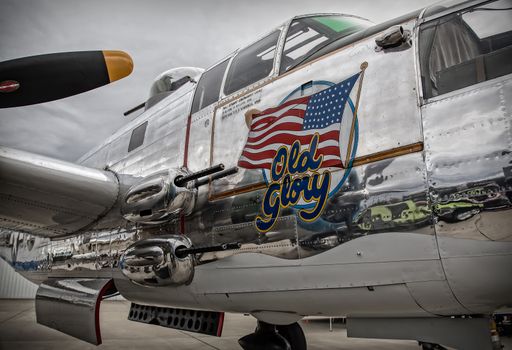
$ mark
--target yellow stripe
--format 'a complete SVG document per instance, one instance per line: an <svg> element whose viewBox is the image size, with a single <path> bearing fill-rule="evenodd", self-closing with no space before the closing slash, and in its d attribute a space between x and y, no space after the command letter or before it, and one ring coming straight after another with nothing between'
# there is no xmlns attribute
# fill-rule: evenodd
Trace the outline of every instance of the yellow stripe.
<svg viewBox="0 0 512 350"><path fill-rule="evenodd" d="M255 183L247 186L241 187L240 187L227 191L216 194L211 195L209 198L210 201L221 199L233 196L240 194L251 192L262 189L267 187L266 183L265 182L261 182L259 183Z"/></svg>
<svg viewBox="0 0 512 350"><path fill-rule="evenodd" d="M110 82L116 81L125 77L129 75L133 70L133 61L130 56L126 53L122 51L103 51L103 53L108 73Z"/></svg>
<svg viewBox="0 0 512 350"><path fill-rule="evenodd" d="M393 158L412 153L421 152L423 149L423 142L418 142L416 143L407 145L387 150L375 153L365 156L356 158L353 163L353 167L355 167L375 162L388 159Z"/></svg>
<svg viewBox="0 0 512 350"><path fill-rule="evenodd" d="M407 145L371 154L361 157L355 159L352 166L355 167L368 164L379 161L384 160L422 151L424 147L422 142L418 142L416 143ZM209 200L212 201L225 198L266 188L267 186L264 182L260 182L245 186L232 189L228 191L209 195Z"/></svg>

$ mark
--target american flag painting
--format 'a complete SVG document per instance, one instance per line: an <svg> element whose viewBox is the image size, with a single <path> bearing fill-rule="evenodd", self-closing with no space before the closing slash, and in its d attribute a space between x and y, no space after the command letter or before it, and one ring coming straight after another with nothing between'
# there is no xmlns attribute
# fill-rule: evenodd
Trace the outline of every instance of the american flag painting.
<svg viewBox="0 0 512 350"><path fill-rule="evenodd" d="M278 149L283 146L291 146L295 141L299 141L302 149L308 147L314 135L319 134L319 142L315 158L322 156L321 168L336 167L340 168L344 166L340 153L340 130L349 96L360 75L358 73L345 80L315 94L294 99L286 102L276 107L267 109L259 114L253 116L247 140L238 163L239 166L248 169L270 169L275 155Z"/></svg>

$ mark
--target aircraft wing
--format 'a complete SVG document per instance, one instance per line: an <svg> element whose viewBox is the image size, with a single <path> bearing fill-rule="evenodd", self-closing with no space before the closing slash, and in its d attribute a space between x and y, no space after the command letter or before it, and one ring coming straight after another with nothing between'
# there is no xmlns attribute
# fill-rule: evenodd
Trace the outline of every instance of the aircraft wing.
<svg viewBox="0 0 512 350"><path fill-rule="evenodd" d="M0 147L0 227L50 238L64 236L88 227L108 212L116 203L119 193L119 182L114 173L104 170L98 170L51 158L5 147Z"/></svg>
<svg viewBox="0 0 512 350"><path fill-rule="evenodd" d="M0 147L0 227L50 238L64 236L87 228L108 212L116 203L119 193L119 182L114 173L90 168L51 158L18 150ZM129 55L121 51L81 51L48 54L21 58L0 62L0 108L16 107L52 101L85 92L121 79L129 75L133 69L133 61Z"/></svg>

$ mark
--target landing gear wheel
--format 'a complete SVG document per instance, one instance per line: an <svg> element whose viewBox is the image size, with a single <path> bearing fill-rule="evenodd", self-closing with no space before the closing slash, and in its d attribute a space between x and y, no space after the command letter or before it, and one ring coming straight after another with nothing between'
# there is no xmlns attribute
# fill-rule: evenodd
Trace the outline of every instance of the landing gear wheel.
<svg viewBox="0 0 512 350"><path fill-rule="evenodd" d="M239 339L239 345L245 350L293 350L288 342L285 337L277 333L276 326L274 325L259 321L258 320L258 325L254 333L245 336Z"/></svg>
<svg viewBox="0 0 512 350"><path fill-rule="evenodd" d="M277 333L285 338L288 342L290 344L291 350L307 350L307 345L305 336L303 331L300 325L296 322L289 325L276 325Z"/></svg>
<svg viewBox="0 0 512 350"><path fill-rule="evenodd" d="M447 350L446 348L438 344L430 343L425 343L421 342L418 344L422 346L422 350Z"/></svg>

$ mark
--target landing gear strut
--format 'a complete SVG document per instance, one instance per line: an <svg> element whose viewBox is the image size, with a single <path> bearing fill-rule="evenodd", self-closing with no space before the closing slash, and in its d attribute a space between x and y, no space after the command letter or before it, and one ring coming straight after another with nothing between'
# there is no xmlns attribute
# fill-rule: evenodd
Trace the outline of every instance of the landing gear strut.
<svg viewBox="0 0 512 350"><path fill-rule="evenodd" d="M278 325L278 326L259 321L255 332L245 336L239 339L240 346L245 350L307 350L307 346L305 337L303 331L298 323L294 323L290 325Z"/></svg>

